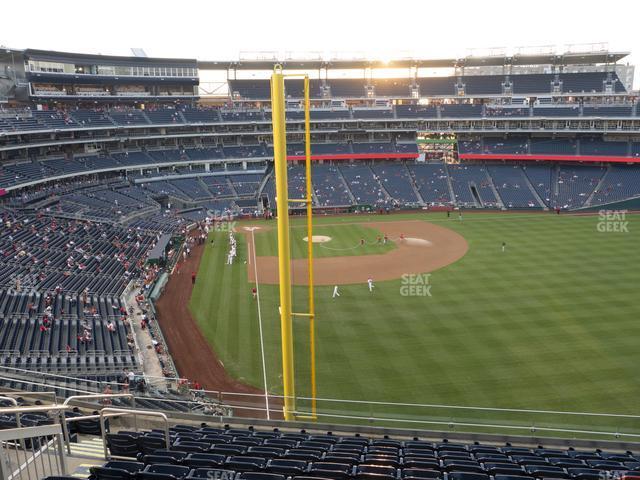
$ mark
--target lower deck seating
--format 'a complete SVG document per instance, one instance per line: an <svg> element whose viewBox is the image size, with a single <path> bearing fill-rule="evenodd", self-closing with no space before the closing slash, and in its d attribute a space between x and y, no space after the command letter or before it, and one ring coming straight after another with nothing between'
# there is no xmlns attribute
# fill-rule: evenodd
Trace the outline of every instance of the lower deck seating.
<svg viewBox="0 0 640 480"><path fill-rule="evenodd" d="M351 191L357 205L386 206L393 204L369 166L353 164L355 165L341 166L340 171L346 181L347 185Z"/></svg>
<svg viewBox="0 0 640 480"><path fill-rule="evenodd" d="M422 164L408 165L409 170L413 176L415 184L423 201L430 205L450 205L452 201L448 185L448 174L443 164L438 163L432 164Z"/></svg>
<svg viewBox="0 0 640 480"><path fill-rule="evenodd" d="M312 178L315 195L319 206L347 206L352 204L352 198L348 189L337 167L325 165L319 165L313 168Z"/></svg>
<svg viewBox="0 0 640 480"><path fill-rule="evenodd" d="M542 200L548 207L552 207L552 186L555 186L556 182L556 171L551 164L532 164L523 166L523 171Z"/></svg>
<svg viewBox="0 0 640 480"><path fill-rule="evenodd" d="M591 205L599 205L617 201L620 201L640 196L640 169L634 166L616 165L612 165L604 177L602 182L596 191L592 200Z"/></svg>
<svg viewBox="0 0 640 480"><path fill-rule="evenodd" d="M509 166L488 166L487 169L498 192L505 207L510 208L540 208L541 206L538 202L528 183L522 168L518 165L514 165L509 168Z"/></svg>
<svg viewBox="0 0 640 480"><path fill-rule="evenodd" d="M390 196L400 204L405 204L410 205L420 203L416 193L413 179L404 164L380 164L372 167L380 182Z"/></svg>
<svg viewBox="0 0 640 480"><path fill-rule="evenodd" d="M476 164L462 164L460 165L450 165L448 169L454 193L458 204L467 207L474 207L480 205L486 207L495 208L499 203L492 188L492 183L484 166Z"/></svg>
<svg viewBox="0 0 640 480"><path fill-rule="evenodd" d="M568 166L561 166L558 172L557 180L558 186L558 192L556 199L555 206L564 209L569 209L582 207L599 183L605 172L605 169L601 167L587 166L578 167Z"/></svg>

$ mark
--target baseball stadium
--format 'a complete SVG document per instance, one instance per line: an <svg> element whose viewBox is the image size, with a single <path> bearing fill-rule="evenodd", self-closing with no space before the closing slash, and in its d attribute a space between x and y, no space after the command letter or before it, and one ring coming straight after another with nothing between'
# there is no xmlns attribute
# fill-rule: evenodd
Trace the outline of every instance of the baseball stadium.
<svg viewBox="0 0 640 480"><path fill-rule="evenodd" d="M630 52L598 44L508 49L484 55L376 58L261 54L236 58L192 58L185 43L183 58L152 56L137 48L129 55L107 55L84 51L1 47L0 56L0 475L4 479L178 480L183 479L252 480L619 480L640 478L640 309L637 290L640 283L640 105Z"/></svg>

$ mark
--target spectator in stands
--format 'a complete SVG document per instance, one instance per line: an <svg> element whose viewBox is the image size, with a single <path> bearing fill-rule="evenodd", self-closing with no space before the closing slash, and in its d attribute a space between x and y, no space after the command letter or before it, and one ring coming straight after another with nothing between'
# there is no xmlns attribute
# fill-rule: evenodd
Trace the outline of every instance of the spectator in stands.
<svg viewBox="0 0 640 480"><path fill-rule="evenodd" d="M145 379L141 377L142 378L137 379L135 386L136 391L141 392L139 393L144 393L146 389L146 383Z"/></svg>
<svg viewBox="0 0 640 480"><path fill-rule="evenodd" d="M156 339L152 339L152 345L157 355L162 353L162 348L160 344Z"/></svg>
<svg viewBox="0 0 640 480"><path fill-rule="evenodd" d="M116 329L115 325L112 320L107 323L107 329L111 334L115 333Z"/></svg>
<svg viewBox="0 0 640 480"><path fill-rule="evenodd" d="M114 393L113 392L109 384L107 384L104 389L102 393L105 395L111 395ZM102 400L102 404L106 406L110 405L112 404L112 400L110 398L106 398Z"/></svg>
<svg viewBox="0 0 640 480"><path fill-rule="evenodd" d="M118 381L122 384L122 388L125 393L128 393L129 387L129 375L128 377L129 372L127 368L124 368L122 374L119 378Z"/></svg>
<svg viewBox="0 0 640 480"><path fill-rule="evenodd" d="M127 377L128 383L130 388L135 388L135 373L132 371L128 371L127 373Z"/></svg>

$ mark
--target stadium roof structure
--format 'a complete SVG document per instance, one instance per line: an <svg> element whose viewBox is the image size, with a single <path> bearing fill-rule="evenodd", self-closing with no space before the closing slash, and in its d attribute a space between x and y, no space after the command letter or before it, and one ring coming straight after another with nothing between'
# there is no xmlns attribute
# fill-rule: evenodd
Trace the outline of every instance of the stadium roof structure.
<svg viewBox="0 0 640 480"><path fill-rule="evenodd" d="M197 61L196 59L180 58L142 57L130 56L121 56L64 52L34 49L26 49L23 52L26 59L57 62L66 62L70 63L82 61L91 62L108 62L109 65L142 65L147 64L151 65L158 64L169 64L173 66L194 67Z"/></svg>
<svg viewBox="0 0 640 480"><path fill-rule="evenodd" d="M198 61L198 68L205 70L272 70L275 65L279 65L288 70L339 69L382 68L445 68L517 65L545 65L549 64L564 65L596 64L615 63L628 56L630 52L618 52L600 51L598 52L568 52L560 54L504 55L488 56L469 56L461 58L429 59L420 59L410 58L389 60L357 59L289 59L278 60L277 58L252 60L246 59L235 61Z"/></svg>
<svg viewBox="0 0 640 480"><path fill-rule="evenodd" d="M166 64L192 66L197 63L198 68L204 70L272 70L275 65L279 65L288 70L341 69L382 68L449 68L460 67L550 65L613 64L628 56L630 52L613 52L606 50L599 51L531 54L497 55L478 56L472 55L460 58L402 58L386 60L361 58L349 59L338 58L332 59L313 58L309 59L297 59L291 58L279 59L274 55L268 58L229 60L199 60L191 58L171 58L124 56L63 52L28 48L24 50L5 48L4 52L22 53L27 59L50 61L76 62L81 61L107 61L110 65L151 64Z"/></svg>

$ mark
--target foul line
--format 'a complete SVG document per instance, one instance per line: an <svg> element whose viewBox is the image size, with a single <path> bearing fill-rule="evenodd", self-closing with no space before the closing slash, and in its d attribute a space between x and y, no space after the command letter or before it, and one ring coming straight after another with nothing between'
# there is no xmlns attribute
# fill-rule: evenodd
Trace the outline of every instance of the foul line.
<svg viewBox="0 0 640 480"><path fill-rule="evenodd" d="M251 236L252 240L251 244L252 248L253 261L255 280L256 295L258 319L259 323L259 332L261 349L262 365L264 385L266 411L267 419L270 420L269 397L267 387L266 365L264 347L263 333L260 302L260 293L259 288L256 255L255 239L254 234L254 230L251 230ZM250 257L248 261L251 261Z"/></svg>

